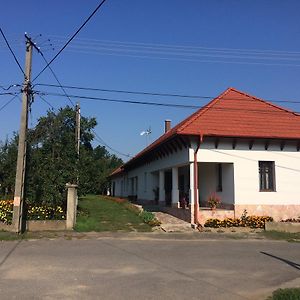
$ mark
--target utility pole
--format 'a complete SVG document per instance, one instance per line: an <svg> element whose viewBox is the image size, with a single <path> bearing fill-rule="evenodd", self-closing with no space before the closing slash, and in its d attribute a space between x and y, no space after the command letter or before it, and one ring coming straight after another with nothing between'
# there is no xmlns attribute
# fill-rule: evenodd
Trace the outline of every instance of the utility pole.
<svg viewBox="0 0 300 300"><path fill-rule="evenodd" d="M81 104L77 103L75 108L76 112L75 135L75 145L78 158L79 160L80 144L80 105Z"/></svg>
<svg viewBox="0 0 300 300"><path fill-rule="evenodd" d="M19 134L18 155L17 160L17 164L15 184L14 202L13 215L13 230L18 233L22 232L23 218L24 192L25 180L26 156L27 139L28 117L28 109L30 102L32 94L31 87L31 74L32 58L33 44L31 40L30 40L25 33L26 41L26 52L25 71L25 75L22 92L22 103L21 122Z"/></svg>
<svg viewBox="0 0 300 300"><path fill-rule="evenodd" d="M78 102L75 107L76 114L75 119L75 147L77 155L77 186L79 183L79 163L80 145L80 123L81 119L80 112L80 105Z"/></svg>

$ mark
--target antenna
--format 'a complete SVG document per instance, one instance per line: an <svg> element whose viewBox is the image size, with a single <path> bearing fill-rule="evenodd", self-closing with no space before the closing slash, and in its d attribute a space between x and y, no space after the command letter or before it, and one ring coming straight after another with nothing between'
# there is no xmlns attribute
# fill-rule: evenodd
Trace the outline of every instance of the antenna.
<svg viewBox="0 0 300 300"><path fill-rule="evenodd" d="M152 133L150 125L148 129L141 132L140 135L142 136L146 136L146 146L148 146L149 142L149 135Z"/></svg>

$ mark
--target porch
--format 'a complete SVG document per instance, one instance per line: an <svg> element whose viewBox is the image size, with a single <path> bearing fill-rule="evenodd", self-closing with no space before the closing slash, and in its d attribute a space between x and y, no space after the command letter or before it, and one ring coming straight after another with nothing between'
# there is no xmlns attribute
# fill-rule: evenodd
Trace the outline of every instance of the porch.
<svg viewBox="0 0 300 300"><path fill-rule="evenodd" d="M234 217L234 170L233 163L203 162L198 162L197 166L198 170L198 176L194 177L194 162L187 165L173 167L169 169L161 170L152 173L152 180L155 203L158 209L185 221L194 224L195 199L195 190L194 185L196 185L197 201L199 204L199 220L202 225L208 218L219 218ZM215 194L221 199L221 203L216 210L211 210L207 202L210 195Z"/></svg>

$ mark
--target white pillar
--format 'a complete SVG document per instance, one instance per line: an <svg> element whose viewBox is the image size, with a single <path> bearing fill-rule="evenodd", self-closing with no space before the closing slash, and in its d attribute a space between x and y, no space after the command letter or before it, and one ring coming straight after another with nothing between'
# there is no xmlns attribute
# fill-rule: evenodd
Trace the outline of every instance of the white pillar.
<svg viewBox="0 0 300 300"><path fill-rule="evenodd" d="M159 173L159 200L160 204L164 204L165 198L165 189L164 185L165 181L165 172L162 170L160 170Z"/></svg>
<svg viewBox="0 0 300 300"><path fill-rule="evenodd" d="M190 165L190 181L189 198L189 203L191 215L191 224L195 224L194 216L195 218L194 211L194 177L194 162L191 162ZM197 194L198 192L198 187L197 189Z"/></svg>
<svg viewBox="0 0 300 300"><path fill-rule="evenodd" d="M178 180L178 167L173 167L172 170L172 207L179 207L179 197Z"/></svg>

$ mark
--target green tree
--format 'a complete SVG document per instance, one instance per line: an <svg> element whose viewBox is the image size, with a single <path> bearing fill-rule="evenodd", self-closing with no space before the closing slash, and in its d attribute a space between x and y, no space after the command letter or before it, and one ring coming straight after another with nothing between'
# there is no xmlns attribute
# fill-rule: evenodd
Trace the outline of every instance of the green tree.
<svg viewBox="0 0 300 300"><path fill-rule="evenodd" d="M75 146L75 110L69 107L58 109L58 112L48 111L46 116L40 118L35 128L28 131L28 154L25 191L26 199L28 203L41 204L62 205L65 198L65 185L67 182L76 183L79 178L79 193L83 194L90 193L102 193L107 187L107 175L115 168L122 164L122 160L111 154L107 151L105 147L98 146L93 149L92 142L94 137L92 131L97 124L96 119L92 118L81 117L80 154L79 161L78 159ZM15 171L17 152L17 136L12 140L0 145L0 182L2 195L6 188L13 190Z"/></svg>

